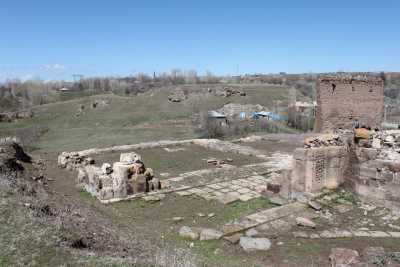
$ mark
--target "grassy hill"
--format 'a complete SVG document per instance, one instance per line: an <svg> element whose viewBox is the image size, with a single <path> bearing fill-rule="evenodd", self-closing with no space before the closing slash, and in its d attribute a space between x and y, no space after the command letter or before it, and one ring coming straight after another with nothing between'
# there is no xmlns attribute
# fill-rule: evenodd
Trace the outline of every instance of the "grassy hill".
<svg viewBox="0 0 400 267"><path fill-rule="evenodd" d="M134 97L124 97L111 94L103 95L89 96L77 99L38 106L33 108L35 115L33 119L20 120L14 123L0 123L0 136L16 135L40 151L53 152L68 151L93 147L100 147L125 144L164 139L182 139L200 137L193 130L191 122L192 117L196 112L219 108L223 105L230 102L260 104L272 108L273 100L285 100L287 96L287 88L278 86L260 85L240 85L247 93L247 97L233 96L227 98L208 93L206 88L213 88L213 85L188 85L180 88L188 92L188 99L180 103L172 103L168 101L168 96L173 88L158 88ZM96 108L91 107L94 102L99 102ZM78 110L81 111L77 117Z"/></svg>

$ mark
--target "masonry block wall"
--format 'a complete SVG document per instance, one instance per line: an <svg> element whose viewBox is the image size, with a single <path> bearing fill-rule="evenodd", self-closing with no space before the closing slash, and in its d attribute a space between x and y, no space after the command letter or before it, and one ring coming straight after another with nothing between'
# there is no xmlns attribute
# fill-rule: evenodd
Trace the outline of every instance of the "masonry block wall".
<svg viewBox="0 0 400 267"><path fill-rule="evenodd" d="M317 104L315 126L314 128L316 132L324 132L339 128L346 129L351 129L354 121L358 120L360 126L364 125L373 128L380 128L383 119L384 105L384 82L382 78L377 76L357 75L351 76L326 76L320 77L317 83Z"/></svg>
<svg viewBox="0 0 400 267"><path fill-rule="evenodd" d="M375 203L380 206L384 206L400 212L400 174L397 170L397 166L400 166L400 162L386 159L378 157L379 150L371 148L363 148L357 147L352 152L356 157L356 161L350 159L350 163L356 171L351 175L348 176L346 180L361 199L366 201Z"/></svg>
<svg viewBox="0 0 400 267"><path fill-rule="evenodd" d="M311 149L299 148L294 151L294 168L292 174L292 187L294 191L303 192L317 192L323 188L335 188L344 182L344 174L348 164L348 154L347 147L343 146L331 146L332 147L309 148Z"/></svg>

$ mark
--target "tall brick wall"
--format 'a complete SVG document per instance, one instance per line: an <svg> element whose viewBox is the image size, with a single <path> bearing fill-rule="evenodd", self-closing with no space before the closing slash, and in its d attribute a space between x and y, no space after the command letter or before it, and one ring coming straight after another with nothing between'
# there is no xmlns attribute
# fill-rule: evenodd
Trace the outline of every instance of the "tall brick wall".
<svg viewBox="0 0 400 267"><path fill-rule="evenodd" d="M321 132L328 131L336 128L351 129L354 121L358 120L360 126L364 125L372 128L381 127L384 109L384 83L381 77L373 76L350 76L346 77L336 76L320 77L317 83L317 104L315 126L315 132Z"/></svg>

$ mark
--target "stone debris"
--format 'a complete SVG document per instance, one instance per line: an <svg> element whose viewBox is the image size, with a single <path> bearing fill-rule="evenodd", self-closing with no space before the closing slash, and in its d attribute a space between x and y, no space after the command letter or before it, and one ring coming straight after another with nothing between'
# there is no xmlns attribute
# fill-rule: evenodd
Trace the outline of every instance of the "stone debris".
<svg viewBox="0 0 400 267"><path fill-rule="evenodd" d="M179 235L182 237L186 239L193 240L197 240L199 237L199 232L194 229L191 228L187 226L182 226L179 231Z"/></svg>
<svg viewBox="0 0 400 267"><path fill-rule="evenodd" d="M400 252L388 252L382 247L366 247L359 253L358 251L346 248L332 248L329 258L331 262L331 267L345 267L378 266L399 266L400 260Z"/></svg>
<svg viewBox="0 0 400 267"><path fill-rule="evenodd" d="M316 226L316 224L312 221L309 219L301 217L297 217L296 219L296 223L297 225L306 227L315 228Z"/></svg>
<svg viewBox="0 0 400 267"><path fill-rule="evenodd" d="M142 161L141 156L136 153L131 152L129 153L121 153L120 156L120 162L123 164L130 165L128 164L141 163Z"/></svg>
<svg viewBox="0 0 400 267"><path fill-rule="evenodd" d="M174 148L170 148L166 147L165 149L164 147L164 150L171 153L175 152L184 151L187 149L183 147Z"/></svg>
<svg viewBox="0 0 400 267"><path fill-rule="evenodd" d="M157 194L153 195L148 195L141 198L147 202L156 202L161 200L165 198L165 194Z"/></svg>
<svg viewBox="0 0 400 267"><path fill-rule="evenodd" d="M331 251L331 255L330 253L329 258L333 267L346 266L351 266L360 262L360 258L358 252L354 250L343 248L332 248Z"/></svg>
<svg viewBox="0 0 400 267"><path fill-rule="evenodd" d="M317 211L321 210L322 208L321 204L317 203L319 202L313 201L308 201L308 205L312 208Z"/></svg>
<svg viewBox="0 0 400 267"><path fill-rule="evenodd" d="M314 137L310 137L304 140L304 148L326 147L333 146L344 146L345 144L338 134L324 134Z"/></svg>
<svg viewBox="0 0 400 267"><path fill-rule="evenodd" d="M244 251L249 252L257 251L261 250L262 251L266 251L270 249L271 247L271 242L269 239L265 238L257 238L241 236L239 243L241 247L242 247Z"/></svg>
<svg viewBox="0 0 400 267"><path fill-rule="evenodd" d="M168 96L168 99L170 102L177 103L181 102L187 99L188 98L187 93L183 90L179 88L180 89L177 89Z"/></svg>
<svg viewBox="0 0 400 267"><path fill-rule="evenodd" d="M244 235L241 233L237 233L229 236L225 236L222 238L233 244L235 244L239 243L240 238Z"/></svg>
<svg viewBox="0 0 400 267"><path fill-rule="evenodd" d="M400 232L393 232L377 231L365 230L361 228L360 229L352 230L342 230L338 229L334 228L336 229L325 230L318 232L314 232L310 235L305 232L301 231L296 231L292 233L294 237L299 238L313 238L312 235L314 234L319 236L319 238L329 239L342 238L362 237L375 238L390 238L388 237L396 238L400 238Z"/></svg>
<svg viewBox="0 0 400 267"><path fill-rule="evenodd" d="M345 213L350 211L353 210L354 207L352 205L348 205L342 204L341 205L337 205L333 206L333 210L334 208L337 212L341 213Z"/></svg>
<svg viewBox="0 0 400 267"><path fill-rule="evenodd" d="M254 237L258 235L259 234L257 230L253 228L249 229L245 232L245 234L248 238L249 237Z"/></svg>
<svg viewBox="0 0 400 267"><path fill-rule="evenodd" d="M185 218L181 217L174 217L171 219L175 222L180 222Z"/></svg>
<svg viewBox="0 0 400 267"><path fill-rule="evenodd" d="M269 198L270 203L272 203L272 204L280 206L288 204L288 200L283 198L279 196L276 196Z"/></svg>
<svg viewBox="0 0 400 267"><path fill-rule="evenodd" d="M217 94L220 96L227 97L236 96L234 95L241 96L246 96L246 93L242 90L230 87L224 87L222 91L218 91ZM238 105L237 103L236 105Z"/></svg>
<svg viewBox="0 0 400 267"><path fill-rule="evenodd" d="M202 229L200 233L200 239L201 241L206 240L215 240L220 239L223 235L223 233L217 230L213 229L205 228L206 229Z"/></svg>
<svg viewBox="0 0 400 267"><path fill-rule="evenodd" d="M296 238L307 238L309 237L307 233L305 232L299 231L295 231L294 233L293 231L293 236Z"/></svg>
<svg viewBox="0 0 400 267"><path fill-rule="evenodd" d="M17 121L20 119L31 118L34 116L34 112L31 110L25 110L25 111L7 112L0 113L0 122L12 122Z"/></svg>
<svg viewBox="0 0 400 267"><path fill-rule="evenodd" d="M386 254L385 251L386 250L382 247L366 247L361 253L363 261L369 264L376 264L380 262L382 262L383 259L385 263ZM378 260L381 259L380 261Z"/></svg>
<svg viewBox="0 0 400 267"><path fill-rule="evenodd" d="M230 160L226 159L224 160L213 158L212 159L208 159L205 161L209 164L212 164L217 167L222 167L222 165L227 164L233 161L234 160L228 159Z"/></svg>

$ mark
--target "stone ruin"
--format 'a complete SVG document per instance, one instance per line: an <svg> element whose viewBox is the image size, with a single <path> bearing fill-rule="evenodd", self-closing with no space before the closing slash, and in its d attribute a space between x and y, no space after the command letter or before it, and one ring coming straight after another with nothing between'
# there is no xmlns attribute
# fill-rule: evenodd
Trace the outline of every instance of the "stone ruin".
<svg viewBox="0 0 400 267"><path fill-rule="evenodd" d="M380 128L383 118L384 108L384 81L380 76L376 76L363 74L358 75L336 76L324 76L320 77L317 83L317 103L315 124L314 131L321 132L331 131L335 129L352 129L354 123L358 122L360 126L364 125L373 129Z"/></svg>
<svg viewBox="0 0 400 267"><path fill-rule="evenodd" d="M368 138L364 139L359 142L354 142L354 134L350 131L344 131L338 134L334 134L317 137L312 140L306 140L303 148L296 149L294 153L294 166L290 181L293 192L298 192L315 193L319 191L323 188L335 188L342 184L349 186L361 199L370 202L396 210L400 210L400 130L377 131L371 130ZM309 145L314 143L314 147Z"/></svg>
<svg viewBox="0 0 400 267"><path fill-rule="evenodd" d="M77 153L70 153L64 152L59 157L58 162L59 166L63 168L74 169L78 171L77 184L102 201L106 201L126 198L129 196L156 191L162 188L159 179L155 178L153 170L146 167L142 161L141 156L133 152L127 153L121 153L119 162L114 162L113 165L105 163L100 167L94 165L94 159Z"/></svg>

